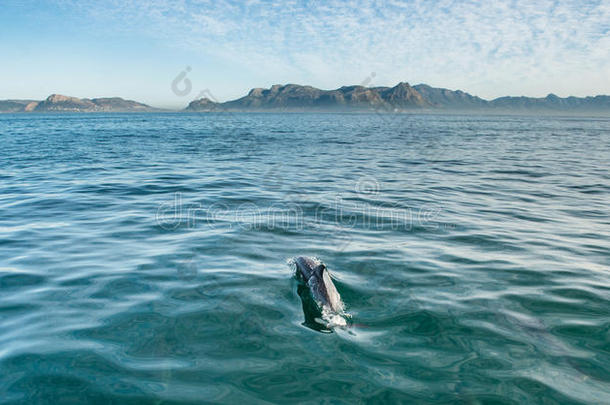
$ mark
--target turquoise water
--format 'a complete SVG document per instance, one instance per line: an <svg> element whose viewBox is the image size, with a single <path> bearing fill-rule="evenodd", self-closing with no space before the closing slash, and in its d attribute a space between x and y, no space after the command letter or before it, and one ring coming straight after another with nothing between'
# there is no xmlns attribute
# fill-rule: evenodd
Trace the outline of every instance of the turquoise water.
<svg viewBox="0 0 610 405"><path fill-rule="evenodd" d="M0 403L294 403L404 402L438 404L610 403L610 119L404 115L393 116L336 114L64 114L60 115L0 115ZM288 262L297 255L317 256L329 267L348 313L348 328L319 328Z"/></svg>

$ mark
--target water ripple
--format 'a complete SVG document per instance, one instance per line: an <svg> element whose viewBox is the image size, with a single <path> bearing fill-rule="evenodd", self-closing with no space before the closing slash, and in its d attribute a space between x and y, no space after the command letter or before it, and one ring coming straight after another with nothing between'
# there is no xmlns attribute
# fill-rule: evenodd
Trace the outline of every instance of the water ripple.
<svg viewBox="0 0 610 405"><path fill-rule="evenodd" d="M608 212L610 144L609 119L411 115L394 118L362 114L210 114L113 114L3 115L0 119L0 321L0 403L301 402L534 403L610 403L610 216ZM286 259L299 255L319 256L329 266L350 316L349 326L325 334L308 328L296 283Z"/></svg>

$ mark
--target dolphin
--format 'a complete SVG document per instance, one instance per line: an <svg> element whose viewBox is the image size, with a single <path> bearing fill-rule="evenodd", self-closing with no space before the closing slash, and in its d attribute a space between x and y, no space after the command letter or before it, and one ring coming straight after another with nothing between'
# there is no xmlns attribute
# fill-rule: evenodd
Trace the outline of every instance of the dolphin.
<svg viewBox="0 0 610 405"><path fill-rule="evenodd" d="M323 263L319 263L312 258L300 256L294 260L296 265L297 273L308 287L313 297L322 310L326 309L338 314L342 313L344 308L343 303L339 294L331 279L329 271Z"/></svg>

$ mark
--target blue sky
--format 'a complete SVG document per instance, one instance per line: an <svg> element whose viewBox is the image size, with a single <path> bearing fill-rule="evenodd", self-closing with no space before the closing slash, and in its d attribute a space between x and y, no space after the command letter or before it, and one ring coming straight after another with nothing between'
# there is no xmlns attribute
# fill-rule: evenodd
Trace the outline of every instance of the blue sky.
<svg viewBox="0 0 610 405"><path fill-rule="evenodd" d="M552 91L560 96L610 94L610 0L582 1L568 0L454 1L450 0L256 1L182 1L150 0L146 1L0 0L0 98L43 98L53 92L80 97L121 96L163 107L182 107L204 91L221 101L241 96L253 87L267 87L276 83L310 84L322 88L335 88L348 84L393 85L400 81L464 90L486 98L508 95L544 96ZM185 95L177 95L170 84L187 67L192 90Z"/></svg>

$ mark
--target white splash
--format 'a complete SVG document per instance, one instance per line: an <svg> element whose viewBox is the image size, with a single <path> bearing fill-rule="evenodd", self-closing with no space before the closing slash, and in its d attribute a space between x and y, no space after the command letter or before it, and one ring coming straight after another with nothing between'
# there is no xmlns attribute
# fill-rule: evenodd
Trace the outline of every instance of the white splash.
<svg viewBox="0 0 610 405"><path fill-rule="evenodd" d="M339 313L333 311L327 306L322 306L322 316L323 324L329 328L342 327L347 327L347 318L349 318L349 315L343 311Z"/></svg>

